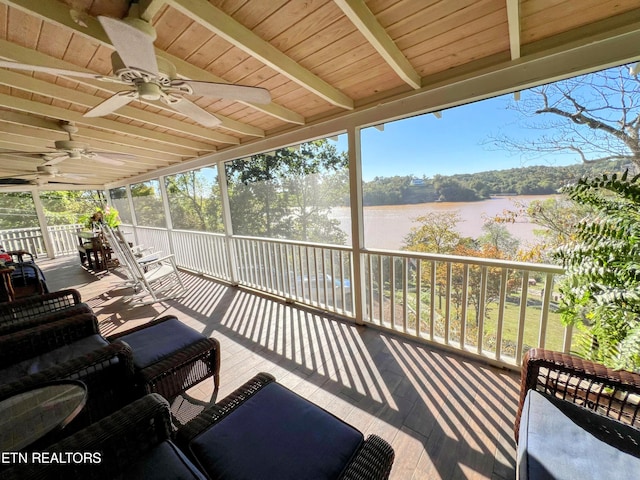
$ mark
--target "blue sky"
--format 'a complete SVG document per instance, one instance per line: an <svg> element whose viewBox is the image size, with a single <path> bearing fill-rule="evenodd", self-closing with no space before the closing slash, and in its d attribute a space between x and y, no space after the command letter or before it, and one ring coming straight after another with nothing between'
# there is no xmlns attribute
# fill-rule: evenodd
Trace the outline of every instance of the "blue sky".
<svg viewBox="0 0 640 480"><path fill-rule="evenodd" d="M446 175L484 171L553 163L557 165L579 162L578 158L557 160L539 159L534 162L509 152L487 145L491 137L503 133L512 136L522 135L524 131L518 123L518 112L506 109L512 98L511 94L443 111L440 120L431 114L422 115L385 124L383 132L371 127L362 131L362 146L363 180L368 181L377 176L411 175L431 177L436 174ZM346 147L346 137L339 142L338 148Z"/></svg>

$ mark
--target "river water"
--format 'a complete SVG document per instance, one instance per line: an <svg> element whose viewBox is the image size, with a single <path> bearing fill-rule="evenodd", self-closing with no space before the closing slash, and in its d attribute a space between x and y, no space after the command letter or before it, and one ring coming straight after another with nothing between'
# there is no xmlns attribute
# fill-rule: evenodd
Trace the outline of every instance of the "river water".
<svg viewBox="0 0 640 480"><path fill-rule="evenodd" d="M507 210L517 210L516 202L527 205L534 200L544 200L552 196L528 196L496 197L487 200L475 202L441 202L406 205L372 206L364 207L365 246L369 248L376 248L398 250L403 246L405 236L410 232L411 228L419 225L414 219L429 212L458 212L462 220L457 226L457 230L461 235L476 238L483 234L482 227L487 219L502 213ZM504 224L510 233L521 241L521 245L531 244L535 243L534 229L540 229L540 227L530 222L525 217L514 223L508 223ZM348 236L348 244L351 240L350 211L348 207L332 208L330 216L340 221L340 226Z"/></svg>

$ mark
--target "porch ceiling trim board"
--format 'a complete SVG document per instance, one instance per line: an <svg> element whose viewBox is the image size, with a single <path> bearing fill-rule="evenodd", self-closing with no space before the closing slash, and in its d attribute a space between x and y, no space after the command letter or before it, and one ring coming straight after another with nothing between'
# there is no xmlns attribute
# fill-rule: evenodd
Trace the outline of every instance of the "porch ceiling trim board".
<svg viewBox="0 0 640 480"><path fill-rule="evenodd" d="M223 38L227 41L293 81L304 88L336 106L350 110L354 109L354 103L352 99L299 64L269 43L265 41L231 17L207 2L194 2L190 0L166 0L167 4L184 14L196 22Z"/></svg>
<svg viewBox="0 0 640 480"><path fill-rule="evenodd" d="M70 17L68 7L59 2L23 0L0 0L0 2L19 9L30 14L37 16L43 20L52 22L74 31L74 32L110 48L113 47L99 22L94 17L88 17L86 28L75 23ZM155 48L156 54L164 57L175 65L178 71L186 78L224 83L230 83L225 80L205 70L200 69L157 48ZM272 103L265 105L259 105L248 102L238 102L289 123L304 124L304 117L280 105ZM230 130L234 130L240 122L230 121L224 124L224 117L220 117L224 126ZM253 135L250 127L248 132L237 132Z"/></svg>
<svg viewBox="0 0 640 480"><path fill-rule="evenodd" d="M5 69L0 69L0 83L21 90L28 91L34 94L47 96L85 107L92 108L103 102L103 98L64 87L20 73ZM219 133L214 130L186 123L180 120L159 115L137 108L126 106L118 108L117 115L130 119L182 133L225 144L240 144L239 138Z"/></svg>
<svg viewBox="0 0 640 480"><path fill-rule="evenodd" d="M628 16L602 21L609 27L602 29L600 24L596 31L607 31L591 36L578 35L575 31L568 33L579 40L565 42L545 40L526 46L532 53L514 61L507 60L501 55L502 61L482 60L493 65L466 73L459 72L468 70L467 66L429 77L432 83L416 91L400 93L385 100L374 100L351 111L324 118L300 128L290 129L266 138L243 144L232 149L221 151L127 180L133 183L202 167L212 164L249 156L258 152L268 151L305 141L344 133L349 126L365 127L423 113L442 110L467 103L500 95L604 68L640 60L640 22L626 23ZM107 188L119 187L125 183L106 184Z"/></svg>
<svg viewBox="0 0 640 480"><path fill-rule="evenodd" d="M375 17L362 0L333 0L336 4L396 73L401 78L414 89L419 89L422 85L420 76Z"/></svg>

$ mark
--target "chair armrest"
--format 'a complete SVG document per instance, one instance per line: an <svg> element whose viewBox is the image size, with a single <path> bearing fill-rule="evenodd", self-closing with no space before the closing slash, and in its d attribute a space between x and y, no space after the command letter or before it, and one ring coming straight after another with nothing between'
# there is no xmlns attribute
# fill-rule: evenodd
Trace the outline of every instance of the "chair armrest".
<svg viewBox="0 0 640 480"><path fill-rule="evenodd" d="M363 444L346 469L341 477L342 480L384 480L389 477L395 456L394 450L387 442L377 435L370 435Z"/></svg>
<svg viewBox="0 0 640 480"><path fill-rule="evenodd" d="M55 349L91 335L99 334L98 320L91 312L78 315L58 320L44 325L40 325L0 337L0 368L4 368L24 360Z"/></svg>
<svg viewBox="0 0 640 480"><path fill-rule="evenodd" d="M18 318L7 318L0 320L0 336L7 335L22 330L64 319L86 313L90 314L94 311L85 303L80 303L63 309L54 311L37 316L29 316Z"/></svg>
<svg viewBox="0 0 640 480"><path fill-rule="evenodd" d="M519 431L519 424L525 399L529 390L536 390L572 403L577 404L603 415L636 427L640 427L640 375L622 370L614 370L597 363L564 353L535 348L530 350L525 354L521 376L521 384L519 404L515 424L515 437L517 442Z"/></svg>
<svg viewBox="0 0 640 480"><path fill-rule="evenodd" d="M216 423L220 421L250 398L261 389L270 383L275 381L274 377L266 373L259 373L248 382L237 389L218 403L208 407L197 416L178 429L176 433L176 442L182 447L184 451L188 451L188 445L193 439Z"/></svg>
<svg viewBox="0 0 640 480"><path fill-rule="evenodd" d="M171 421L168 402L158 394L149 394L125 406L114 413L47 448L47 452L77 452L100 453L99 463L86 462L65 464L49 463L20 465L3 472L3 478L12 479L22 479L41 478L54 479L81 478L106 479L119 478L129 470L131 465L141 458L144 454L166 440L171 439Z"/></svg>
<svg viewBox="0 0 640 480"><path fill-rule="evenodd" d="M66 308L81 303L81 297L79 292L74 289L66 289L37 296L26 297L12 302L8 302L0 303L0 323L8 318L15 319L36 317L37 316Z"/></svg>

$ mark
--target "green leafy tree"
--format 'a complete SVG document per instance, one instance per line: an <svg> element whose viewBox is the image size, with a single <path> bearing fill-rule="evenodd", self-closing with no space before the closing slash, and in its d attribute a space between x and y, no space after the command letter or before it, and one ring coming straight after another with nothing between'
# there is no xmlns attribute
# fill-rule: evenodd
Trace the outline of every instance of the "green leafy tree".
<svg viewBox="0 0 640 480"><path fill-rule="evenodd" d="M452 252L454 248L458 245L462 238L456 228L458 223L462 220L458 211L453 212L428 212L424 215L418 217L414 220L420 224L416 227L413 227L405 238L403 250L440 254Z"/></svg>
<svg viewBox="0 0 640 480"><path fill-rule="evenodd" d="M284 148L268 154L255 155L247 159L241 159L228 163L226 167L234 232L241 235L249 235L343 244L347 236L339 229L339 221L330 219L328 215L330 208L345 198L345 184L338 185L340 179L346 179L347 158L345 152L340 152L326 140L316 140L301 145L297 148Z"/></svg>
<svg viewBox="0 0 640 480"><path fill-rule="evenodd" d="M166 178L166 188L169 199L169 206L173 227L177 229L195 230L209 232L223 232L220 194L216 176L212 174L211 169L203 169L177 174Z"/></svg>
<svg viewBox="0 0 640 480"><path fill-rule="evenodd" d="M511 235L508 230L504 225L491 220L485 222L482 228L483 234L476 241L482 246L487 245L493 248L496 252L500 252L500 257L494 257L497 258L513 258L517 251L520 241Z"/></svg>
<svg viewBox="0 0 640 480"><path fill-rule="evenodd" d="M616 175L585 178L564 190L578 204L590 207L595 212L576 226L574 239L557 250L556 254L566 269L566 279L560 283L559 288L562 295L560 312L563 322L568 325L575 325L579 333L576 353L614 368L640 370L640 190L639 175L629 180L626 172L621 176Z"/></svg>

